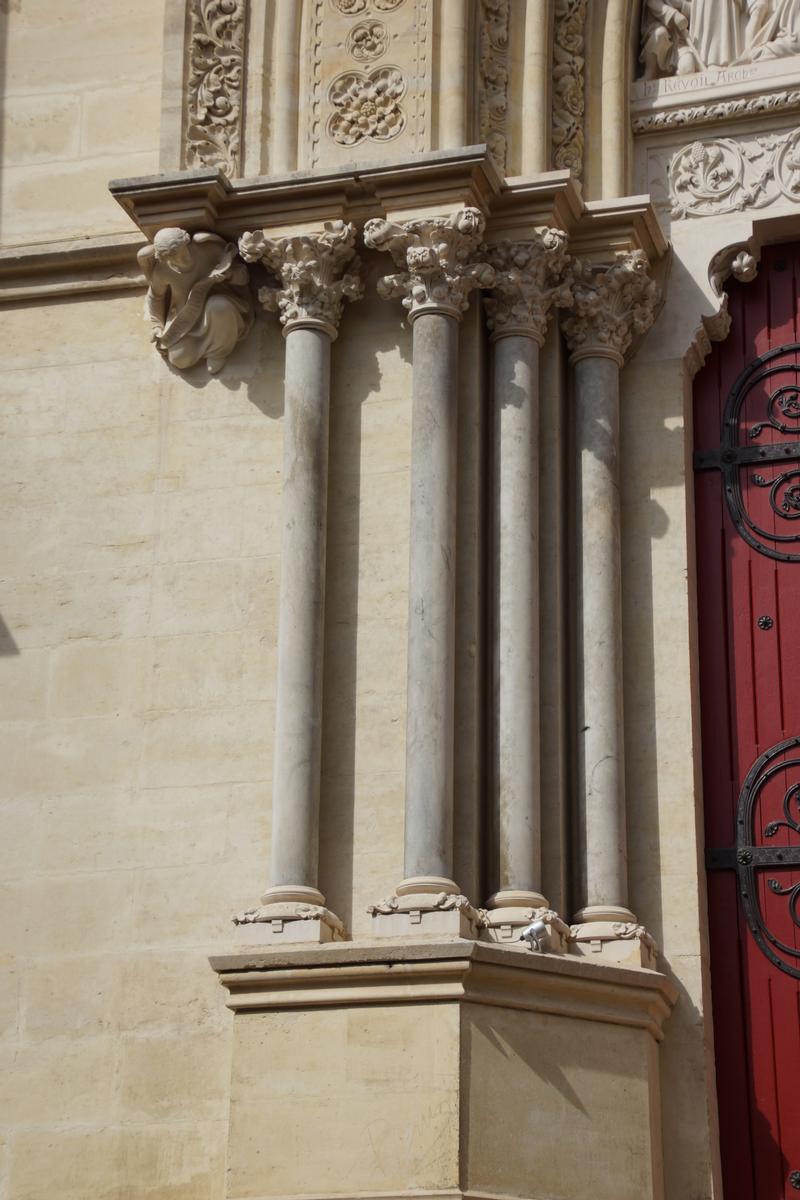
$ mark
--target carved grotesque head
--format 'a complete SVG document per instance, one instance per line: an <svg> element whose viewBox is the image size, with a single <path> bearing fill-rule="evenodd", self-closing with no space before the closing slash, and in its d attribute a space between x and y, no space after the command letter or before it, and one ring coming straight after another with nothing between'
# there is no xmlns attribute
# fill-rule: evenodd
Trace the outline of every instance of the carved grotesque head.
<svg viewBox="0 0 800 1200"><path fill-rule="evenodd" d="M153 239L153 243L156 261L164 263L176 272L184 272L190 269L192 264L191 249L191 238L188 232L176 227L160 230Z"/></svg>

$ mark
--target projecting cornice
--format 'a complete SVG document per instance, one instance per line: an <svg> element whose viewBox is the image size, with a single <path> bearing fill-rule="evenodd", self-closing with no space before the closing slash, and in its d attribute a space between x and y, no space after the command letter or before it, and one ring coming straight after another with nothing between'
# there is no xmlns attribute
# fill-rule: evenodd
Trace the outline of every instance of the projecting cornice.
<svg viewBox="0 0 800 1200"><path fill-rule="evenodd" d="M485 237L488 244L521 239L544 227L560 229L569 234L569 251L593 262L610 262L618 256L642 249L652 265L665 256L668 246L647 196L585 203L569 171L546 172L529 179L503 180L484 145L457 152L436 152L401 163L347 169L326 173L296 173L280 178L265 177L231 182L221 172L186 171L111 182L110 191L148 239L161 228L179 226L188 230L212 230L231 240L254 228L265 229L272 237L323 229L325 221L342 220L362 227L369 218L382 217L398 222L424 217L448 216L465 207L477 207L487 218Z"/></svg>
<svg viewBox="0 0 800 1200"><path fill-rule="evenodd" d="M221 171L191 170L112 181L110 190L139 231L31 246L13 247L0 252L0 306L76 293L116 292L142 288L146 282L135 259L144 235L150 241L160 229L179 227L191 232L215 232L232 241L249 230L263 229L272 237L320 232L332 219L353 222L360 230L369 218L382 217L396 222L449 215L463 207L476 207L486 216L486 244L527 240L535 231L553 227L567 233L569 253L601 265L636 250L643 250L654 268L669 248L647 196L585 203L568 171L552 171L528 178L502 179L484 145L457 152L437 152L402 163L322 173L296 173L279 178L266 177L230 182Z"/></svg>

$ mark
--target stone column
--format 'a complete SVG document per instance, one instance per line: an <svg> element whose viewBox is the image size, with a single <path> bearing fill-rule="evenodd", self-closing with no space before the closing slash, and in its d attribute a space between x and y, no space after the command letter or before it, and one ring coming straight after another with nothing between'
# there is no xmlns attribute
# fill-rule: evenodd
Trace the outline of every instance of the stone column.
<svg viewBox="0 0 800 1200"><path fill-rule="evenodd" d="M487 902L485 937L499 941L518 939L520 927L541 920L548 926L548 950L565 950L568 930L542 894L541 853L539 607L539 359L552 303L569 304L572 294L560 280L567 264L566 234L553 228L525 241L499 244L489 256L496 271L496 287L486 304L494 349L492 411L492 676L492 795L493 853L490 876L497 889Z"/></svg>
<svg viewBox="0 0 800 1200"><path fill-rule="evenodd" d="M240 240L240 251L246 262L262 262L282 286L261 288L257 296L266 310L278 310L286 342L281 561L272 818L271 882L260 905L234 919L258 941L330 941L343 936L341 921L324 906L324 897L317 886L322 716L322 689L331 342L336 338L344 298L355 299L362 294L358 276L343 269L353 266L354 227L335 220L321 233L271 239L262 232L246 233Z"/></svg>
<svg viewBox="0 0 800 1200"><path fill-rule="evenodd" d="M600 953L615 960L654 966L654 943L628 907L626 810L625 803L620 550L619 409L620 371L634 335L643 333L653 322L659 292L648 273L648 259L638 250L600 268L576 261L572 274L574 310L563 323L573 366L574 426L576 454L575 503L575 571L577 610L576 677L578 846L581 905L572 928L573 947L582 954Z"/></svg>
<svg viewBox="0 0 800 1200"><path fill-rule="evenodd" d="M435 932L474 933L478 916L451 877L453 860L453 811L456 453L458 386L458 328L472 288L490 286L495 276L489 264L469 262L483 232L484 218L477 209L465 208L448 217L417 218L399 225L378 218L367 222L364 236L367 247L389 252L401 271L380 280L379 291L384 298L401 298L413 327L413 377L405 827L405 878L398 886L396 895L372 907L376 933Z"/></svg>

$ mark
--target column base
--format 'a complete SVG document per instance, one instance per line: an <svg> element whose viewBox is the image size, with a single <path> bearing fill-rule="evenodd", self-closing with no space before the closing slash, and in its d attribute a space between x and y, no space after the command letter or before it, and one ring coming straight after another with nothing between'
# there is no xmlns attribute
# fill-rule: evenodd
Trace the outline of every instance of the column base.
<svg viewBox="0 0 800 1200"><path fill-rule="evenodd" d="M651 935L629 914L632 920L591 920L572 925L570 929L569 953L619 966L636 967L655 969L657 964L657 945Z"/></svg>
<svg viewBox="0 0 800 1200"><path fill-rule="evenodd" d="M273 901L243 912L232 918L237 927L240 941L249 945L280 945L292 943L321 944L344 940L345 932L344 925L336 915L322 905L293 901Z"/></svg>
<svg viewBox="0 0 800 1200"><path fill-rule="evenodd" d="M480 911L482 927L480 935L481 940L502 944L512 948L517 948L527 953L534 949L544 953L563 954L567 952L570 929L556 912L548 907L544 898L531 894L540 904L501 903L505 899L528 894L524 893L498 893L490 899L488 908ZM522 938L521 933L532 925L543 925L544 929L534 929L530 937Z"/></svg>
<svg viewBox="0 0 800 1200"><path fill-rule="evenodd" d="M234 1012L226 1195L228 1199L321 1200L357 1196L364 1200L587 1200L663 1200L658 1041L677 992L665 977L565 956L522 954L476 941L414 939L224 955L212 960Z"/></svg>
<svg viewBox="0 0 800 1200"><path fill-rule="evenodd" d="M479 912L472 906L467 897L459 892L457 884L443 877L415 877L404 880L397 888L396 894L368 907L367 911L373 917L371 934L376 937L448 936L471 939L477 938L481 919Z"/></svg>

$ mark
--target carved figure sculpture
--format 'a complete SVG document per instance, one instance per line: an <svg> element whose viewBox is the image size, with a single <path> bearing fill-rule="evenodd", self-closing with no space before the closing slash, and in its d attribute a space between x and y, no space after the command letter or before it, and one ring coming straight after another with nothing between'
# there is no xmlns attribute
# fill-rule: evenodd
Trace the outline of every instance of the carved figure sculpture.
<svg viewBox="0 0 800 1200"><path fill-rule="evenodd" d="M692 0L644 0L642 15L642 47L639 60L644 63L644 75L647 80L677 74L682 75L697 71L700 65L689 38L689 24L692 11Z"/></svg>
<svg viewBox="0 0 800 1200"><path fill-rule="evenodd" d="M642 47L640 55L646 79L685 74L710 67L723 67L800 54L800 3L796 0L644 0L642 18Z"/></svg>
<svg viewBox="0 0 800 1200"><path fill-rule="evenodd" d="M701 67L724 67L733 64L745 49L745 38L748 19L748 9L753 7L753 3L748 4L748 0L692 0L692 11L690 25L690 34Z"/></svg>
<svg viewBox="0 0 800 1200"><path fill-rule="evenodd" d="M217 374L237 343L248 333L253 321L253 303L248 287L247 268L237 258L237 248L214 233L202 232L191 235L181 228L166 228L157 233L152 244L139 251L138 260L147 280L146 313L152 324L152 341L172 366L184 371L205 358L209 372Z"/></svg>
<svg viewBox="0 0 800 1200"><path fill-rule="evenodd" d="M776 0L772 6L765 0L755 0L752 13L748 21L745 52L741 61L758 61L800 54L800 5L797 0Z"/></svg>

